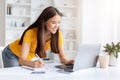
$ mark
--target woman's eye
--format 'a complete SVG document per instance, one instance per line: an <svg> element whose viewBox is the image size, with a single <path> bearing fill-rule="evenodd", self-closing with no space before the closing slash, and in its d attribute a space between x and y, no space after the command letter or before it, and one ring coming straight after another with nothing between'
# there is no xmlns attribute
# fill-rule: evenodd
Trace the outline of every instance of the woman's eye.
<svg viewBox="0 0 120 80"><path fill-rule="evenodd" d="M56 24L56 22L52 22L52 24Z"/></svg>
<svg viewBox="0 0 120 80"><path fill-rule="evenodd" d="M60 20L59 22L50 22L53 24L60 24Z"/></svg>

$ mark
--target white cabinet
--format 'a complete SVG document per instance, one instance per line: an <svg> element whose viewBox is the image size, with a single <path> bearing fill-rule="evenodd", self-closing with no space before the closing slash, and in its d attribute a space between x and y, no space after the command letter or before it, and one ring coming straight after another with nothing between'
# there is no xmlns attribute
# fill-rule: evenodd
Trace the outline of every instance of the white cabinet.
<svg viewBox="0 0 120 80"><path fill-rule="evenodd" d="M78 26L77 22L78 20L77 19L78 15L77 17L78 4L77 6L78 2L78 0L54 0L54 6L56 7L63 13L64 17L62 19L61 24L61 28L63 32L64 42L65 53L68 54L68 58L73 58L71 57L75 56L76 51L76 47L78 43L77 35L78 37L77 32L78 34L77 28L78 28L77 24ZM70 57L69 55L70 53Z"/></svg>
<svg viewBox="0 0 120 80"><path fill-rule="evenodd" d="M60 27L63 32L64 42L64 46L66 54L72 54L74 56L76 48L77 42L78 44L77 34L78 30L77 29L77 18L78 0L2 0L0 3L1 7L0 8L0 15L3 15L1 16L0 17L0 35L0 45L2 46L6 45L12 41L13 41L18 38L20 38L20 37L22 33L30 24L34 22L43 10L44 9L48 6L54 6L64 14L64 18L63 16L62 19Z"/></svg>
<svg viewBox="0 0 120 80"><path fill-rule="evenodd" d="M0 16L0 23L2 23L2 25L0 25L1 28L5 30L2 31L2 37L0 36L1 37L0 40L0 45L3 46L4 46L18 38L20 38L20 37L22 33L25 29L31 22L31 1L29 0L2 0L2 2L0 2L0 5L2 5L2 9L1 7L0 9L2 12L0 14L1 15L3 16ZM3 19L5 20L2 20Z"/></svg>
<svg viewBox="0 0 120 80"><path fill-rule="evenodd" d="M49 6L53 6L53 1L55 0L31 0L31 6L32 4L31 9L31 22L34 22L45 8Z"/></svg>

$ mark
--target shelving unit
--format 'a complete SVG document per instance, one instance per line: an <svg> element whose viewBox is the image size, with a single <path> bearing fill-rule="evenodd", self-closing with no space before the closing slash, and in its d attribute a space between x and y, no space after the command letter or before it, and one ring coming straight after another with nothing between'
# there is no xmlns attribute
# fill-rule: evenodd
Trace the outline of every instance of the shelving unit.
<svg viewBox="0 0 120 80"><path fill-rule="evenodd" d="M65 53L67 54L71 54L73 57L75 54L76 46L78 42L77 39L77 21L77 8L78 8L77 4L78 0L45 0L2 0L2 2L0 2L1 7L0 10L0 15L3 15L0 18L1 19L0 22L0 28L3 28L0 31L1 32L3 32L0 35L0 46L4 46L18 38L20 38L20 37L22 33L30 24L34 22L39 15L40 15L44 8L46 8L48 6L54 6L60 10L64 15L64 17L62 17L62 19L61 23L60 28L63 32L64 42Z"/></svg>
<svg viewBox="0 0 120 80"><path fill-rule="evenodd" d="M63 32L64 42L65 53L67 54L68 58L73 58L75 56L77 43L78 43L77 36L77 31L78 33L77 29L78 25L77 27L77 13L78 5L77 7L78 0L64 0L66 1L62 0L54 0L54 6L58 8L64 15L64 17L62 19L61 24L61 28Z"/></svg>
<svg viewBox="0 0 120 80"><path fill-rule="evenodd" d="M0 5L2 5L1 9L0 7L1 12L0 10L0 15L2 15L0 18L1 19L2 19L4 20L0 20L0 23L3 25L0 25L1 29L2 28L1 32L2 30L2 34L0 36L0 46L5 46L9 44L11 42L18 38L20 38L20 37L22 33L28 26L31 22L31 0L2 0L0 3Z"/></svg>
<svg viewBox="0 0 120 80"><path fill-rule="evenodd" d="M13 0L12 2L8 2L11 0L5 0L7 1L6 4L7 9L6 18L6 40L5 45L13 41L18 38L20 38L20 37L22 33L25 29L30 23L31 13L30 15L31 11L30 13L31 6L31 2L27 0L22 1L24 0Z"/></svg>
<svg viewBox="0 0 120 80"><path fill-rule="evenodd" d="M49 6L53 6L53 1L55 0L31 0L31 22L33 22L37 19L35 18L39 18L38 17L45 8Z"/></svg>

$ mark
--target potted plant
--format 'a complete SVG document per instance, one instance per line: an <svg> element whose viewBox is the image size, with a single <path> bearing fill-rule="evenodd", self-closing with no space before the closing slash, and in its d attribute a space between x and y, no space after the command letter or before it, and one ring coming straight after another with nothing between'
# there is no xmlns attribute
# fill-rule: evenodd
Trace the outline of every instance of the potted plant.
<svg viewBox="0 0 120 80"><path fill-rule="evenodd" d="M120 42L116 43L116 44L112 42L111 44L107 43L104 47L103 45L104 49L104 53L105 52L110 55L110 58L109 65L113 65L111 66L116 65L118 65L120 62L119 56L120 52Z"/></svg>

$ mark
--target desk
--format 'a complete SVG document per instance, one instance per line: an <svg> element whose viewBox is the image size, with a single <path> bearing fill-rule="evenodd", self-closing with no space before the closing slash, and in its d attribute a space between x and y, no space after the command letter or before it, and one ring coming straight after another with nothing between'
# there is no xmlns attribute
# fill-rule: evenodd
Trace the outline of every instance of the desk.
<svg viewBox="0 0 120 80"><path fill-rule="evenodd" d="M22 67L18 67L6 68L0 69L0 80L120 80L120 68L118 67L110 67L106 69L98 68L100 67L91 68L80 70L71 74L66 74L57 72L58 68L57 70L54 66L57 64L55 63L49 63L46 65L45 66L49 68L47 72L44 74L31 74L31 71L26 69L20 68Z"/></svg>

